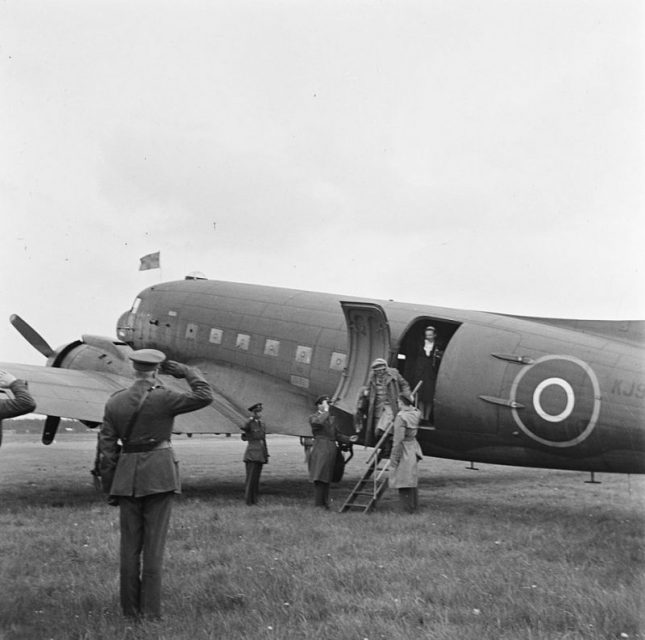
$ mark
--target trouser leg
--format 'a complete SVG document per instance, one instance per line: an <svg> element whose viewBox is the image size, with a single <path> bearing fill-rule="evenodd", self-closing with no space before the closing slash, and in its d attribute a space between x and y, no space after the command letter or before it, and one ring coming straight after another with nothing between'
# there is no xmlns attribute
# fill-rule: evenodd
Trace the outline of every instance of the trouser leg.
<svg viewBox="0 0 645 640"><path fill-rule="evenodd" d="M245 492L245 501L247 505L253 504L253 470L254 464L251 462L245 462L246 471Z"/></svg>
<svg viewBox="0 0 645 640"><path fill-rule="evenodd" d="M246 469L247 472L245 490L245 498L246 504L251 505L256 503L257 501L259 490L259 481L262 468L262 464L255 462L246 462Z"/></svg>
<svg viewBox="0 0 645 640"><path fill-rule="evenodd" d="M141 611L144 616L155 618L161 617L161 601L162 571L164 551L171 512L173 496L173 491L144 497L144 529L143 562L141 581Z"/></svg>
<svg viewBox="0 0 645 640"><path fill-rule="evenodd" d="M415 512L418 508L418 489L419 488L415 487L411 489L411 510Z"/></svg>
<svg viewBox="0 0 645 640"><path fill-rule="evenodd" d="M263 463L258 463L255 465L254 478L254 494L256 502L259 496L260 479L263 467Z"/></svg>
<svg viewBox="0 0 645 640"><path fill-rule="evenodd" d="M389 405L385 405L381 414L378 419L376 426L376 442L378 442L393 421L394 417L391 407ZM389 458L392 446L392 437L391 433L381 445L381 450L379 458Z"/></svg>
<svg viewBox="0 0 645 640"><path fill-rule="evenodd" d="M123 614L129 617L140 615L140 567L141 553L143 546L143 506L141 498L125 497L119 497L120 519L120 598Z"/></svg>
<svg viewBox="0 0 645 640"><path fill-rule="evenodd" d="M415 510L415 493L416 489L412 488L398 488L400 503L403 510L410 513Z"/></svg>
<svg viewBox="0 0 645 640"><path fill-rule="evenodd" d="M329 487L328 483L326 483L319 481L314 481L314 498L315 506L326 507L327 505L326 501Z"/></svg>

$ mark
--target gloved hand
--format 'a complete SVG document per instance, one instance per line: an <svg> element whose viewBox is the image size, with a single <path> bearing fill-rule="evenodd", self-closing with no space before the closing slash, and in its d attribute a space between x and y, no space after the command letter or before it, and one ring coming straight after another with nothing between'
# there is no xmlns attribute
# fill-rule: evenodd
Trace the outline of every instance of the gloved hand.
<svg viewBox="0 0 645 640"><path fill-rule="evenodd" d="M18 379L6 370L0 370L0 388L6 388L10 386L14 382Z"/></svg>
<svg viewBox="0 0 645 640"><path fill-rule="evenodd" d="M176 378L185 378L186 365L170 360L165 360L161 366L160 370L162 374L171 375Z"/></svg>

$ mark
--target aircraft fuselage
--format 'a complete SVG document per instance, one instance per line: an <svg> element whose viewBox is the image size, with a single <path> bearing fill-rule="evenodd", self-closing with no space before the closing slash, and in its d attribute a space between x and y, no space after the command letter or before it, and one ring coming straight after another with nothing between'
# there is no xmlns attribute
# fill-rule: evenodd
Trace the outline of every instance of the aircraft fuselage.
<svg viewBox="0 0 645 640"><path fill-rule="evenodd" d="M352 430L357 388L365 383L372 357L383 356L405 374L413 355L413 347L426 324L434 324L446 345L437 376L433 424L419 431L419 440L426 455L502 464L630 473L645 473L645 395L643 322L617 323L614 336L611 323L603 323L603 333L577 320L573 330L568 323L386 301L376 301L286 289L206 280L184 280L151 286L138 296L132 309L120 318L117 329L119 339L137 348L159 348L170 358L194 363L204 371L218 393L243 416L245 407L262 400L269 430L303 436L309 433L307 417L313 410L313 398L323 393L334 394L336 411L347 431ZM353 308L356 315L345 314L340 302ZM221 431L231 431L231 425L222 424Z"/></svg>

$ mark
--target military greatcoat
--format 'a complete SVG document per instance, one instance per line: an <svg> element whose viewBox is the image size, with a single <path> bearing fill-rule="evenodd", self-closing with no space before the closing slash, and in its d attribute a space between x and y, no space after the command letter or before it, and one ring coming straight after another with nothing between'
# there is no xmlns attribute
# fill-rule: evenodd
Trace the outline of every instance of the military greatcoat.
<svg viewBox="0 0 645 640"><path fill-rule="evenodd" d="M309 474L311 482L318 482L331 483L337 451L336 440L336 429L331 418L329 411L323 411L310 415L309 420L314 440L309 459L308 466Z"/></svg>

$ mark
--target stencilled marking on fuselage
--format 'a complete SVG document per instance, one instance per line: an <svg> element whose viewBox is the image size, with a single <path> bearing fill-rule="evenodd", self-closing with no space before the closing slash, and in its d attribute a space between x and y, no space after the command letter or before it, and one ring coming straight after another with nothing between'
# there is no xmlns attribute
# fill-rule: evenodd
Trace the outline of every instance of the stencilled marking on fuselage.
<svg viewBox="0 0 645 640"><path fill-rule="evenodd" d="M611 393L623 397L633 397L637 399L641 399L645 398L645 383L638 383L635 381L631 381L619 379L615 379L613 383Z"/></svg>

